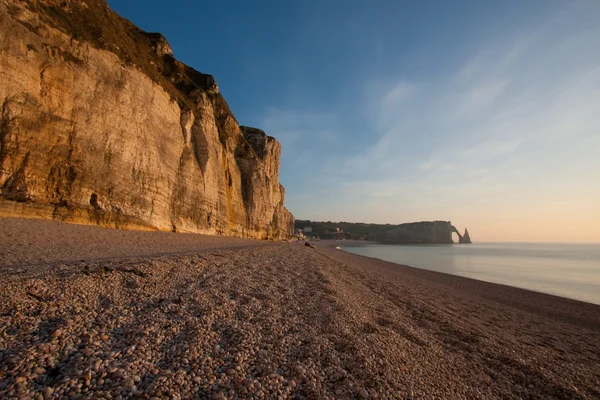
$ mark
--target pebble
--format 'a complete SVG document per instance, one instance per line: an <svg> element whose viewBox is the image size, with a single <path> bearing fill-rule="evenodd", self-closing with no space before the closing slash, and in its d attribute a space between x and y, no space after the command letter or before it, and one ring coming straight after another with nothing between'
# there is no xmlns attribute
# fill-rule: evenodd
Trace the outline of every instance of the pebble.
<svg viewBox="0 0 600 400"><path fill-rule="evenodd" d="M309 265L303 257L288 265L278 250L268 254L271 259L248 261L248 253L232 253L238 258L218 261L223 264L216 268L210 253L194 259L174 255L151 258L153 275L147 278L135 277L136 287L127 286L128 273L118 271L149 266L134 266L135 260L120 265L114 260L115 273L97 274L98 265L90 267L90 274L63 278L53 272L48 279L31 279L48 290L35 290L55 296L50 304L37 304L35 310L25 307L17 300L27 297L16 283L27 285L32 283L8 277L12 290L8 307L0 303L0 313L6 307L19 311L3 318L24 332L1 336L3 347L0 353L0 398L115 398L123 400L142 398L155 400L192 398L199 392L215 398L297 399L394 398L395 390L405 385L407 363L419 348L424 357L438 357L442 349L432 334L432 348L420 347L404 338L386 325L373 336L362 331L367 322L376 324L371 310L363 309L359 315L341 298L334 298L344 312L337 315L327 314L332 324L320 323L325 314L335 309L331 294L324 295L321 274L328 276L342 267L332 262L325 270L317 261ZM432 398L444 398L445 382L435 382L436 367L443 375L447 366L443 361L434 364L424 363L415 376L427 377ZM452 388L455 398L468 397L468 392L462 392L457 378ZM282 267L281 283L270 277ZM230 301L228 294L236 290L235 302ZM475 387L471 393L482 393L485 388ZM536 382L530 387L532 394L540 384ZM75 307L79 309L77 316L69 315ZM261 247L253 247L251 251L261 253ZM414 332L421 333L419 326L413 326ZM181 298L184 302L164 300ZM415 382L422 388L426 383Z"/></svg>

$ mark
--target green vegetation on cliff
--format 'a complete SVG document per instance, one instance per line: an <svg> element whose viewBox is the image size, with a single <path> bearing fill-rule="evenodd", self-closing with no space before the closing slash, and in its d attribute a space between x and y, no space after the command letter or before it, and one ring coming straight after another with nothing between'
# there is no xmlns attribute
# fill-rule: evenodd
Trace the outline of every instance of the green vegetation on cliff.
<svg viewBox="0 0 600 400"><path fill-rule="evenodd" d="M318 235L321 239L331 239L335 238L340 239L366 240L372 235L389 230L399 225L385 224L359 223L345 222L335 222L329 221L325 222L321 222L306 220L295 220L295 231L308 227L312 227L312 232L306 234L315 237Z"/></svg>

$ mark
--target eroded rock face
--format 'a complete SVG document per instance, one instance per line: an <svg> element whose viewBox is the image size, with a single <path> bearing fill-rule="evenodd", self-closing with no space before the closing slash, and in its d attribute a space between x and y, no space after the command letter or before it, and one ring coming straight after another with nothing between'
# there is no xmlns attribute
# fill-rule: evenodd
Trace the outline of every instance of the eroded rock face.
<svg viewBox="0 0 600 400"><path fill-rule="evenodd" d="M468 243L463 241L463 237L453 225L448 221L426 221L420 222L402 224L391 229L374 235L369 239L386 243L411 244L453 244L452 233L457 232L459 239L459 243ZM468 231L466 233L468 238Z"/></svg>
<svg viewBox="0 0 600 400"><path fill-rule="evenodd" d="M212 76L200 73L174 59L163 35L145 33L111 11L102 0L29 2L6 0L0 3L0 214L51 218L123 228L142 228L266 238L287 238L293 233L293 216L283 207L284 191L278 179L281 145L270 136L254 142L255 135L243 133L220 93ZM97 29L96 38L87 32Z"/></svg>

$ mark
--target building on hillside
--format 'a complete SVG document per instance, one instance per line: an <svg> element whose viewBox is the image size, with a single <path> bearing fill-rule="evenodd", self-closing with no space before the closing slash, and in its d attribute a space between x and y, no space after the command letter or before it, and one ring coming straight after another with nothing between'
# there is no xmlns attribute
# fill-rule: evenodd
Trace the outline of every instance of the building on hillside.
<svg viewBox="0 0 600 400"><path fill-rule="evenodd" d="M312 232L312 227L308 226L309 227L305 227L301 230L305 233L309 233Z"/></svg>

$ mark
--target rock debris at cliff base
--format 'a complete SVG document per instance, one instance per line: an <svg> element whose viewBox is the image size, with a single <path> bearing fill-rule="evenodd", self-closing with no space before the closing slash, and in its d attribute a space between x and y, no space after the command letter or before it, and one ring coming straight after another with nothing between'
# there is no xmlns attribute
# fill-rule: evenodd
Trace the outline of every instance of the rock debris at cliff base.
<svg viewBox="0 0 600 400"><path fill-rule="evenodd" d="M348 254L326 246L314 249L295 243L270 243L228 238L191 242L188 235L118 231L35 220L0 219L0 243L12 256L0 262L0 398L262 398L319 399L368 398L393 399L462 398L597 398L600 372L600 307L594 305L428 271L424 271ZM162 249L152 247L154 234L168 245L186 239L180 254L160 254ZM80 246L97 246L88 257L64 245L71 235L80 237ZM118 234L118 245L102 247ZM128 246L133 250L129 257L120 252ZM51 261L41 261L46 250ZM186 250L193 245L197 246L195 253Z"/></svg>

